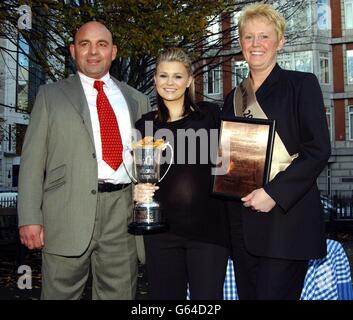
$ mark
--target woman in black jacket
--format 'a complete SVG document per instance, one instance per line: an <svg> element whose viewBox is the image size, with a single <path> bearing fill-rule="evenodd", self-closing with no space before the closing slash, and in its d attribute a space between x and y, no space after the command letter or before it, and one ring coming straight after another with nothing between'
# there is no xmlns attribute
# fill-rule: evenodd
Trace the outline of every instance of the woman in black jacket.
<svg viewBox="0 0 353 320"><path fill-rule="evenodd" d="M323 216L316 179L327 163L331 150L322 94L316 77L311 73L282 70L276 62L277 51L283 47L285 22L283 17L269 5L258 3L245 7L238 21L240 43L244 57L249 66L249 76L226 97L222 114L227 117L238 116L272 119L276 121L276 134L270 181L262 188L254 190L243 198L241 202L229 201L228 205L237 288L240 299L299 299L307 270L308 260L324 257L326 253L326 247Z"/></svg>

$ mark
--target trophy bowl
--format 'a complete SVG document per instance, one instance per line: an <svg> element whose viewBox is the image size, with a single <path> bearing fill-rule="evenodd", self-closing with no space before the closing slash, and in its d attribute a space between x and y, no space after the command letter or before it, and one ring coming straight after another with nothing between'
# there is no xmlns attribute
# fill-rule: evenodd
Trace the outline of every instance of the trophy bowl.
<svg viewBox="0 0 353 320"><path fill-rule="evenodd" d="M124 150L130 153L132 157L133 172L131 175L127 169L126 169L133 182L138 183L148 183L155 184L163 180L169 170L173 160L173 149L170 144L162 139L159 139L153 142L153 137L145 137L145 138L133 144L131 149ZM161 205L156 201L152 197L146 201L142 202L136 202L133 211L133 222L128 225L128 231L132 234L139 235L147 233L155 233L164 231L168 229L167 225L164 218ZM160 169L162 152L167 148L169 148L171 152L171 160L167 169L163 176L160 178ZM123 154L125 169L126 167L126 162L125 151Z"/></svg>

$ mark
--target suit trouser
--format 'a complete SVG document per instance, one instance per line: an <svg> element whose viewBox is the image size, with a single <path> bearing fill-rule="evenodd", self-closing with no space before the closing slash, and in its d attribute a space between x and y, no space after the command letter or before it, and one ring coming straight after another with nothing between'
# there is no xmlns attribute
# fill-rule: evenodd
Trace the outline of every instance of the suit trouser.
<svg viewBox="0 0 353 320"><path fill-rule="evenodd" d="M147 275L149 283L149 298L159 300L169 299L170 300L185 300L187 293L187 286L189 283L190 298L198 300L213 299L223 299L223 287L226 271L227 262L229 255L229 249L215 244L192 240L167 232L166 233L147 235L144 236L146 255L146 261Z"/></svg>
<svg viewBox="0 0 353 320"><path fill-rule="evenodd" d="M294 260L280 259L257 256L250 254L246 248L244 241L241 213L236 205L234 207L230 201L228 209L231 232L231 238L233 259L237 289L240 300L299 300L303 286L308 266L308 260Z"/></svg>
<svg viewBox="0 0 353 320"><path fill-rule="evenodd" d="M132 217L132 209L131 186L121 190L112 192L98 193L96 216L92 238L87 249L82 255L73 257L61 256L42 252L42 299L79 299L82 295L91 268L92 274L92 299L134 299L136 291L137 271L137 259L135 238L127 232L127 226Z"/></svg>

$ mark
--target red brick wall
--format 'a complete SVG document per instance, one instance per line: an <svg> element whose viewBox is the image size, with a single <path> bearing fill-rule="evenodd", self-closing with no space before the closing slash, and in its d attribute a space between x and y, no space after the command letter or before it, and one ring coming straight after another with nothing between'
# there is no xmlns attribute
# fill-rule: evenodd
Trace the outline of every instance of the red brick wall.
<svg viewBox="0 0 353 320"><path fill-rule="evenodd" d="M222 33L223 37L222 38L223 46L224 50L228 50L231 49L231 42L230 44L231 37L230 30L231 26L230 15L229 13L223 13L222 16Z"/></svg>
<svg viewBox="0 0 353 320"><path fill-rule="evenodd" d="M223 96L225 99L225 97L232 89L232 67L231 60L229 60L223 63Z"/></svg>
<svg viewBox="0 0 353 320"><path fill-rule="evenodd" d="M342 30L341 11L341 5L340 0L331 0L331 14L332 32L332 36L333 38L342 37Z"/></svg>
<svg viewBox="0 0 353 320"><path fill-rule="evenodd" d="M335 139L339 141L341 141L345 140L345 105L344 100L334 100L334 104L335 124Z"/></svg>
<svg viewBox="0 0 353 320"><path fill-rule="evenodd" d="M344 80L343 59L343 52L342 45L333 45L332 48L332 53L334 70L333 74L334 88L334 92L343 92L344 90Z"/></svg>
<svg viewBox="0 0 353 320"><path fill-rule="evenodd" d="M333 65L334 73L333 71L334 91L336 93L340 93L344 92L344 63L343 57L344 53L342 44L338 44L336 45L332 45L332 51ZM339 141L344 141L346 136L345 119L345 102L344 98L339 100L333 100L334 105L335 123L335 139ZM337 0L330 0L331 8L332 36L334 38L338 38L342 37L342 28L341 5L341 1ZM353 49L353 44L346 44L346 49ZM348 103L350 104L353 103L353 99L349 99Z"/></svg>

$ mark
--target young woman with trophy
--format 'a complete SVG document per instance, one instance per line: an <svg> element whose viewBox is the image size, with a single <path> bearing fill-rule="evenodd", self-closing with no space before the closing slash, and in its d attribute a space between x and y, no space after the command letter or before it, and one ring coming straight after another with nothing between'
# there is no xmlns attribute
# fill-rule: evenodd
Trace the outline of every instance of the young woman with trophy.
<svg viewBox="0 0 353 320"><path fill-rule="evenodd" d="M136 123L136 127L141 133L144 140L137 142L146 149L160 139L164 139L164 143L169 143L174 151L173 162L170 166L170 157L165 156L165 163L160 165L161 175L170 167L163 180L158 183L159 187L152 183L139 183L135 186L134 199L137 203L146 203L154 195L154 200L160 204L161 213L168 229L161 232L147 231L144 236L146 255L147 275L149 283L149 299L186 299L188 287L191 299L223 299L223 287L229 253L227 227L225 219L224 210L220 210L221 203L210 195L212 187L212 152L216 155L218 138L217 133L212 137L212 133L218 132L220 108L212 104L199 106L194 103L191 96L193 78L190 58L180 49L175 48L164 51L158 58L154 77L157 99L157 110L145 115Z"/></svg>

